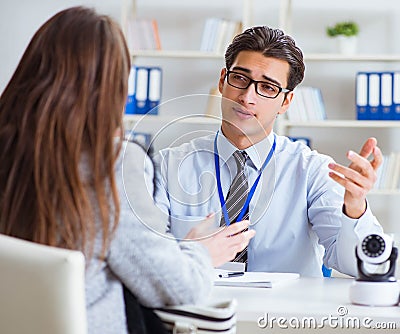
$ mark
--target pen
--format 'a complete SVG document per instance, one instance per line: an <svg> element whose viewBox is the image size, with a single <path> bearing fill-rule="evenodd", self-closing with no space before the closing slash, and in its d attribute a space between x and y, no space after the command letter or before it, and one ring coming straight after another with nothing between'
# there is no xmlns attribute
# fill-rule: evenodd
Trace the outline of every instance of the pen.
<svg viewBox="0 0 400 334"><path fill-rule="evenodd" d="M218 276L221 278L225 278L236 277L244 275L244 272L230 272L232 273L227 273L219 274Z"/></svg>

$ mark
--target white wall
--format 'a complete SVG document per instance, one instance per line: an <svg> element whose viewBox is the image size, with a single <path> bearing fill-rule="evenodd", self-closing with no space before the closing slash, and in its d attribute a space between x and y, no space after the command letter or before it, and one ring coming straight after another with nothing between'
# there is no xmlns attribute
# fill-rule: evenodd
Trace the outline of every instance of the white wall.
<svg viewBox="0 0 400 334"><path fill-rule="evenodd" d="M359 51L366 53L400 53L398 34L400 30L400 0L385 0L370 2L359 0L350 1L346 0L327 1L309 0L292 0L294 7L291 33L305 52L334 52L334 43L325 34L325 28L339 20L353 19L360 23ZM48 18L61 9L78 4L93 6L102 12L120 19L122 0L89 0L85 1L71 0L18 0L14 1L0 0L0 92L4 89L30 39L38 27ZM241 19L242 13L242 2L238 0L204 0L200 1L158 0L138 0L138 12L140 16L155 17L158 21L163 48L168 49L178 48L195 50L199 48L203 25L206 18L213 16ZM326 106L328 117L332 119L355 119L354 96L354 85L355 73L360 70L400 69L400 63L344 62L307 62L305 84L321 88ZM140 64L161 65L164 71L163 86L163 101L189 94L207 94L210 88L217 84L220 69L224 66L223 59L147 59L137 59ZM368 136L376 136L384 152L400 151L400 130L343 129L323 130L298 130L293 131L293 135L309 135L315 147L320 151L334 156L338 162L346 163L345 154L348 149L358 150ZM396 212L400 202L400 196L390 197L371 197L371 204L379 219L392 231L400 232L400 226ZM277 27L279 23L278 0L254 0L253 23ZM185 105L184 110L198 112L198 106L203 104L197 100L191 105Z"/></svg>
<svg viewBox="0 0 400 334"><path fill-rule="evenodd" d="M0 58L1 62L0 69L0 92L2 92L12 75L25 49L36 30L49 18L57 12L65 8L77 5L84 5L96 8L100 11L110 15L119 20L121 12L121 3L117 0L89 0L85 1L73 0L19 0L15 1L11 0L0 0Z"/></svg>

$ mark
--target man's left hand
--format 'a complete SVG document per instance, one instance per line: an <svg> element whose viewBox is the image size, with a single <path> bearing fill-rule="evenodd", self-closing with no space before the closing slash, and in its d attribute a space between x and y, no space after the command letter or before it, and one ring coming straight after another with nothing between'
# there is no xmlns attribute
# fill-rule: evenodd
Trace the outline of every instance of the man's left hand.
<svg viewBox="0 0 400 334"><path fill-rule="evenodd" d="M351 162L348 167L333 163L330 163L328 167L333 171L329 173L330 177L345 188L344 203L344 212L348 217L357 219L362 216L366 209L366 195L373 187L377 178L377 171L383 160L381 151L377 145L377 140L371 136L364 144L359 154L352 151L347 152L347 157ZM368 158L372 155L373 159L369 162Z"/></svg>

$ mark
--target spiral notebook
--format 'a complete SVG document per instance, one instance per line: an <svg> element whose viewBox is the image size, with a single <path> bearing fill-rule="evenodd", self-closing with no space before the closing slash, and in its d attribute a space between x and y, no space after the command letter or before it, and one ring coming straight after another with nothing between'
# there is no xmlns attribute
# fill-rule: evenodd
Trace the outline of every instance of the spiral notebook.
<svg viewBox="0 0 400 334"><path fill-rule="evenodd" d="M297 279L301 276L297 273L283 273L271 272L273 273L265 272L244 272L242 276L228 277L220 277L220 275L228 274L228 271L219 269L215 269L215 274L214 285L217 286L249 287L267 288L271 288L279 284Z"/></svg>

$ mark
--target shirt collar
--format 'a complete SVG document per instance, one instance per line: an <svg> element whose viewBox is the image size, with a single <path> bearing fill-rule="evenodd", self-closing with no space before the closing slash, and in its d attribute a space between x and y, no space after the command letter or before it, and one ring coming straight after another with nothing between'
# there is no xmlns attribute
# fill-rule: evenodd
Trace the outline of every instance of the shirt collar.
<svg viewBox="0 0 400 334"><path fill-rule="evenodd" d="M267 156L270 149L271 149L274 138L274 134L272 131L268 136L259 142L252 146L244 150L248 155L251 161L258 170L260 170ZM219 157L222 160L221 165L225 164L232 155L237 149L224 135L220 128L217 140L217 145Z"/></svg>

